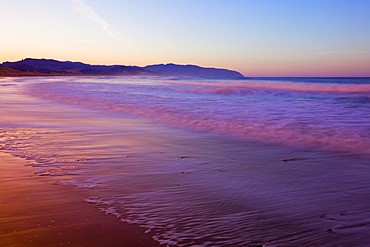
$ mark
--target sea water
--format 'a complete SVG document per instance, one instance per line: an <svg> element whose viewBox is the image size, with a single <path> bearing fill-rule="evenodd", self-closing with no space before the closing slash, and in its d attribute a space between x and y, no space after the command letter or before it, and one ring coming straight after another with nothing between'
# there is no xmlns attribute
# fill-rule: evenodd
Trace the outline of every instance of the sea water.
<svg viewBox="0 0 370 247"><path fill-rule="evenodd" d="M142 225L158 241L169 246L369 246L368 232L370 228L370 191L368 184L370 169L370 78L253 78L241 80L170 78L80 77L59 78L15 79L12 83L23 84L24 93L53 104L69 105L91 111L97 123L75 126L71 123L65 126L43 130L45 123L31 124L19 134L17 128L3 128L2 136L7 137L3 147L12 151L16 155L30 159L37 175L56 176L56 183L91 188L96 196L86 198L85 202L98 204L102 212L114 215L121 221ZM11 81L3 81L3 85L11 85Z"/></svg>
<svg viewBox="0 0 370 247"><path fill-rule="evenodd" d="M370 154L370 78L279 78L240 80L183 80L179 79L165 80L110 78L93 78L89 77L42 84L39 94L46 98L93 108L142 116L163 123L186 128L211 132L243 139L251 139L271 143L275 143L295 147L310 147L328 150ZM35 93L38 89L32 89Z"/></svg>

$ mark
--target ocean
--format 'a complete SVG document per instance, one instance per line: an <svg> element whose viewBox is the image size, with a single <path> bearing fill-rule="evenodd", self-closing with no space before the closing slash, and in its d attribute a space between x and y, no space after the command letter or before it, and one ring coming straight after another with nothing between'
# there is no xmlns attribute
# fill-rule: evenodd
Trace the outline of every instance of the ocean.
<svg viewBox="0 0 370 247"><path fill-rule="evenodd" d="M48 78L7 78L0 81L1 89L12 90L43 104L49 110L54 109L53 116L26 122L0 121L1 149L27 159L37 175L55 177L55 184L74 186L91 190L95 194L84 201L98 206L103 213L114 215L123 222L141 225L157 242L170 246L369 246L370 214L370 190L368 183L370 176L370 78L256 78L234 79L115 77L52 77Z"/></svg>
<svg viewBox="0 0 370 247"><path fill-rule="evenodd" d="M49 83L43 83L39 93L42 98L57 100L61 102L120 113L137 115L159 122L178 127L217 133L222 135L290 146L306 148L310 147L327 150L370 154L370 133L369 129L370 103L370 78L282 78L239 80L183 80L179 79L163 80L111 78L98 78L92 79L88 78L74 78L65 82L64 79L56 79ZM38 88L32 90L36 95Z"/></svg>

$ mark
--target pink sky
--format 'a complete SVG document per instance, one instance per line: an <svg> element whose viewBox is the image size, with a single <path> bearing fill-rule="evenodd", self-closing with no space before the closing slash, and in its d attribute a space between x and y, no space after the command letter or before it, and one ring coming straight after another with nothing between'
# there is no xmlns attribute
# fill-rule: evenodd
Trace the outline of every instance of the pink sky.
<svg viewBox="0 0 370 247"><path fill-rule="evenodd" d="M236 0L231 2L223 1L172 1L160 0L156 1L142 0L128 2L115 0L100 1L94 0L75 0L50 2L43 0L24 1L20 0L4 1L0 10L1 35L0 62L15 61L29 57L34 58L47 58L65 61L79 61L92 64L117 64L142 66L161 63L193 64L205 67L225 68L239 71L246 76L370 76L370 16L367 12L370 8L370 1L355 0L351 1L301 1L289 0L282 2L273 0L259 1Z"/></svg>

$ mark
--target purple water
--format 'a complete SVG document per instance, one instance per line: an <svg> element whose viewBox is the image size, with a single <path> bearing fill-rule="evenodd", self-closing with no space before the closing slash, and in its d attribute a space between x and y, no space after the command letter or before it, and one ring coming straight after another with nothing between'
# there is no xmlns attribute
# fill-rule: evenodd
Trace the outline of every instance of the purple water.
<svg viewBox="0 0 370 247"><path fill-rule="evenodd" d="M74 104L91 108L138 115L164 123L191 129L202 130L245 139L251 139L271 143L277 143L293 147L306 148L310 147L319 149L370 154L370 79L362 78L358 79L354 78L327 79L323 78L320 84L317 78L313 84L307 79L303 78L299 81L252 81L232 80L226 81L218 80L195 80L191 81L109 78L93 78L79 78L35 85L31 89L32 93L43 98L65 103ZM341 83L335 83L337 79Z"/></svg>
<svg viewBox="0 0 370 247"><path fill-rule="evenodd" d="M3 149L30 160L36 174L54 176L57 184L72 185L91 190L92 197L84 199L88 203L97 204L102 212L114 215L121 221L141 225L158 241L168 246L369 246L370 214L370 190L368 183L370 176L370 86L367 79L325 79L321 82L297 78L288 80L197 80L97 77L46 78L10 79L1 83L16 85L26 95L31 95L41 102L45 113L59 108L59 114L52 113L49 119L33 120L33 122L2 125Z"/></svg>

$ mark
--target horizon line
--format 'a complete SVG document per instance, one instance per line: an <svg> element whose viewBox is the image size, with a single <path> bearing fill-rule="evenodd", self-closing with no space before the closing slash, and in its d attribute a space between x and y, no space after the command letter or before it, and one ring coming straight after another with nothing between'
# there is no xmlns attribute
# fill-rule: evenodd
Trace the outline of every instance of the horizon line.
<svg viewBox="0 0 370 247"><path fill-rule="evenodd" d="M348 75L344 76L332 75L300 75L296 76L290 75L254 75L246 76L242 73L235 69L231 69L222 67L212 67L195 64L188 63L184 64L170 62L164 63L160 63L148 64L144 66L133 65L117 64L104 64L90 63L77 60L59 60L55 58L47 58L43 57L39 58L35 57L27 57L16 61L12 61L6 60L0 61L1 65L8 62L11 63L23 61L27 59L42 60L49 60L61 62L66 62L81 63L89 65L106 66L121 66L136 67L143 68L148 66L159 65L176 65L185 66L189 65L196 66L203 68L223 69L237 72L243 75L243 78L297 78L301 77L320 78L345 78L343 77L352 78L369 78L370 76L370 75Z"/></svg>

